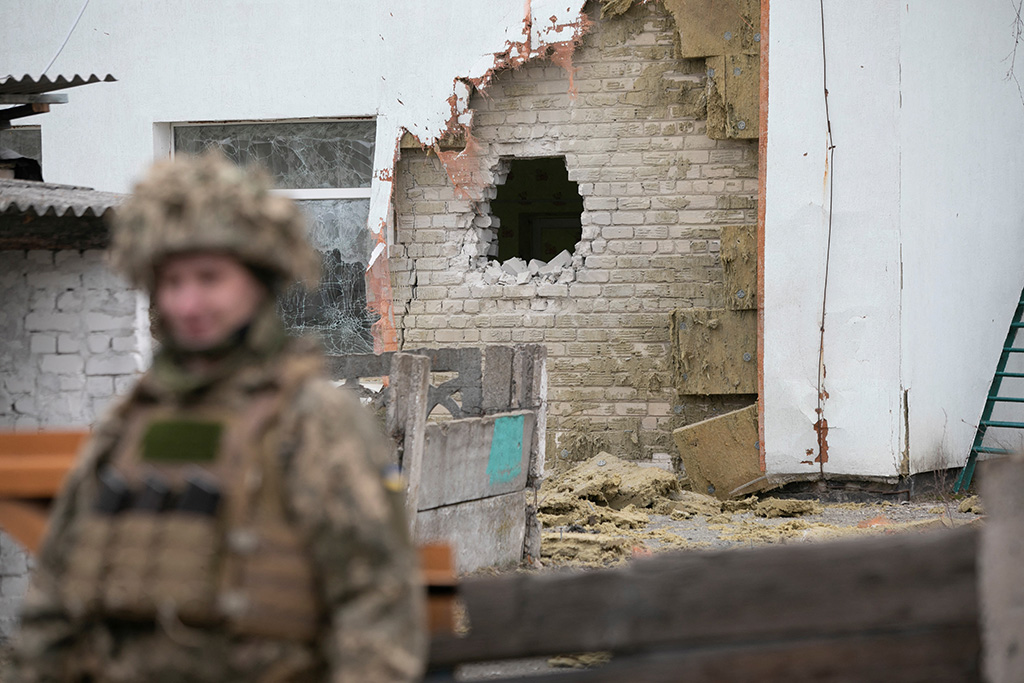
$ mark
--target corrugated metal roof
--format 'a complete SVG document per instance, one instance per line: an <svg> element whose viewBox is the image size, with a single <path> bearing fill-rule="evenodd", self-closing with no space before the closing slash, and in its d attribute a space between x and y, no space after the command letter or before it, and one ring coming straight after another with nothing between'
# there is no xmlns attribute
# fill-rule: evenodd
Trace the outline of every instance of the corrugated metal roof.
<svg viewBox="0 0 1024 683"><path fill-rule="evenodd" d="M39 94L99 82L114 82L118 80L110 74L99 76L95 74L84 76L76 74L70 77L60 75L52 79L45 75L36 77L26 74L17 79L12 75L0 77L0 94Z"/></svg>
<svg viewBox="0 0 1024 683"><path fill-rule="evenodd" d="M30 213L40 216L72 216L76 217L91 216L99 217L122 202L127 195L98 191L90 188L20 180L0 179L0 213Z"/></svg>

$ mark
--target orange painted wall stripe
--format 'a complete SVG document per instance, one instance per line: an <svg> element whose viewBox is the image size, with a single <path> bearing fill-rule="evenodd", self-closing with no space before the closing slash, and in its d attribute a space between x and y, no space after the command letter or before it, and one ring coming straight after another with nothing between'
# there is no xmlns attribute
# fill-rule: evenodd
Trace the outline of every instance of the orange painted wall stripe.
<svg viewBox="0 0 1024 683"><path fill-rule="evenodd" d="M766 471L765 454L766 450L765 431L764 388L764 329L765 289L764 274L767 152L769 66L769 0L760 0L760 55L759 98L758 213L757 280L757 337L758 377L758 404L759 457L761 472Z"/></svg>

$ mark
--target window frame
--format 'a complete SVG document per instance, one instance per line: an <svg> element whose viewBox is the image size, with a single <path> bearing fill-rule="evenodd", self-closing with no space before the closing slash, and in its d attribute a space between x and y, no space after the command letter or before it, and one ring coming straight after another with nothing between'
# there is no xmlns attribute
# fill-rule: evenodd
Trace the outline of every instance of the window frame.
<svg viewBox="0 0 1024 683"><path fill-rule="evenodd" d="M182 121L170 123L169 134L170 159L173 159L176 153L174 142L174 130L180 127L184 128L237 125L289 124L320 123L373 122L376 130L377 117L372 116L364 117L268 119L201 121ZM271 193L297 200L367 199L371 198L373 184L376 178L371 172L370 186L363 188L341 187L333 188L271 189Z"/></svg>

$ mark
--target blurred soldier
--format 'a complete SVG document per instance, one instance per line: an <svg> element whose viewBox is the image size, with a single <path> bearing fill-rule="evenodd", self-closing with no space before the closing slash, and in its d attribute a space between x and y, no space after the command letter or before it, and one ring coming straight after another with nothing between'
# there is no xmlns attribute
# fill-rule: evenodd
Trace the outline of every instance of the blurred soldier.
<svg viewBox="0 0 1024 683"><path fill-rule="evenodd" d="M371 414L322 376L315 344L288 337L276 313L275 296L294 280L315 281L319 258L305 241L302 217L291 200L270 194L265 175L235 167L218 154L157 164L116 214L111 257L113 264L152 295L160 351L133 391L100 422L57 503L24 607L15 658L16 679L30 681L405 681L418 679L424 668L423 593L402 510L400 479L388 467L386 447Z"/></svg>

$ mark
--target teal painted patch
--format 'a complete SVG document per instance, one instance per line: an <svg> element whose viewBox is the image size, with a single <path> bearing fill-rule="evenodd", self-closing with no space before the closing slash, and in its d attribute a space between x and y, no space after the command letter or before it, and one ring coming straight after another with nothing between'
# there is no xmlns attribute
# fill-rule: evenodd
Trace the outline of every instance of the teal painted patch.
<svg viewBox="0 0 1024 683"><path fill-rule="evenodd" d="M508 483L516 479L521 473L521 468L525 415L499 417L495 419L491 448L486 472L489 476L491 485Z"/></svg>

